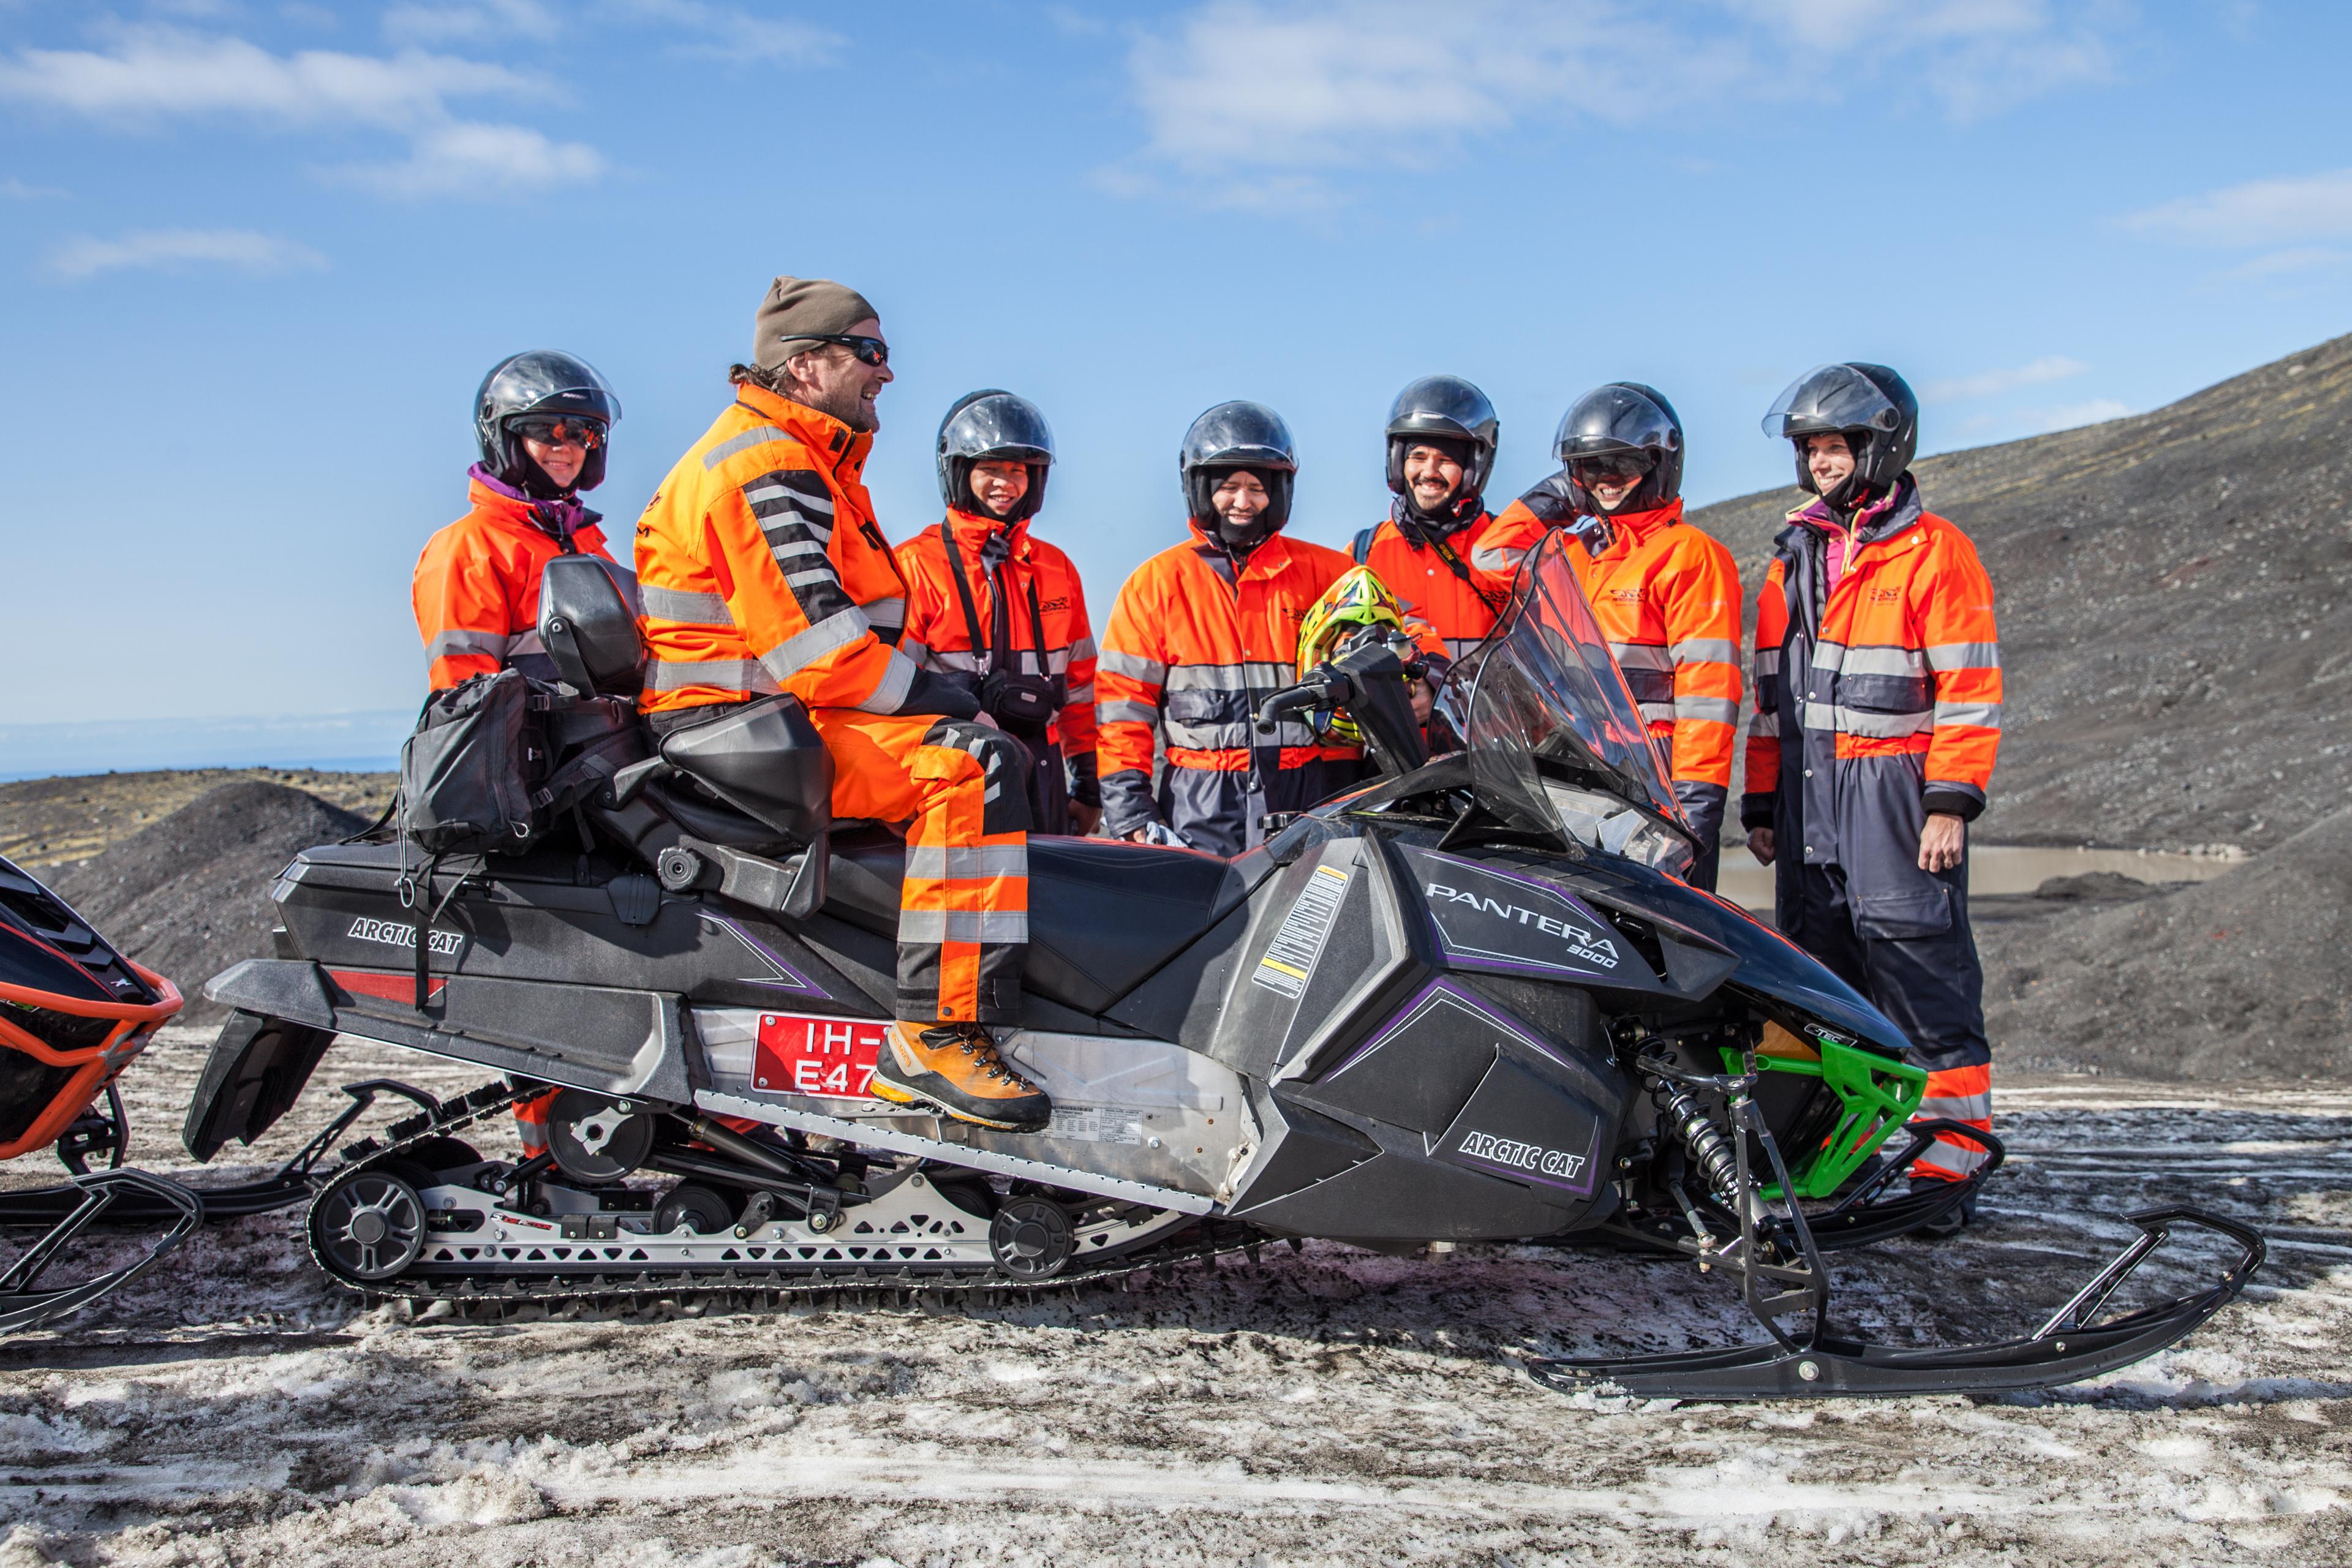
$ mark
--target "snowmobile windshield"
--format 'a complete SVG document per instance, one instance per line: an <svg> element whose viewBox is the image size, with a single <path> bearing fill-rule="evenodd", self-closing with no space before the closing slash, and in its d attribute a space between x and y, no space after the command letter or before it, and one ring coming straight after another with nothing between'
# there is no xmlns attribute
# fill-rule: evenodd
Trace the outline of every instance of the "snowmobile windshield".
<svg viewBox="0 0 2352 1568"><path fill-rule="evenodd" d="M1552 530L1520 571L1497 630L1452 670L1440 700L1468 753L1479 802L1497 817L1515 827L1560 837L1680 877L1692 862L1695 845L1654 743L1569 563L1570 535Z"/></svg>

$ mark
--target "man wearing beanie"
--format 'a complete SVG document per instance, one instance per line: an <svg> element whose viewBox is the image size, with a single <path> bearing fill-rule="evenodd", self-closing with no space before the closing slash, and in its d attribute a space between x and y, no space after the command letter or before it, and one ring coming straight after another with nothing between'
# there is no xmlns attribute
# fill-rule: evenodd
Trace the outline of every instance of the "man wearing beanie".
<svg viewBox="0 0 2352 1568"><path fill-rule="evenodd" d="M999 731L977 721L978 704L961 684L920 669L895 647L905 619L905 586L862 481L881 391L893 378L877 313L860 294L835 281L777 278L756 313L751 362L731 367L736 399L672 469L638 522L635 549L649 661L641 705L658 735L788 693L803 703L835 758L834 816L893 823L908 838L898 937L898 1014L869 1089L877 1096L994 1128L1034 1131L1049 1121L1048 1098L1000 1058L987 1026L1017 1022L1027 902L1026 755Z"/></svg>

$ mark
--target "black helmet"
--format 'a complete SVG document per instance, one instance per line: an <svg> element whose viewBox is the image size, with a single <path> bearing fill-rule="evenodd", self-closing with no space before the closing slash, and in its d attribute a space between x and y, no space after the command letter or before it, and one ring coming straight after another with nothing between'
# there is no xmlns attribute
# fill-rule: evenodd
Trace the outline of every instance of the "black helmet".
<svg viewBox="0 0 2352 1568"><path fill-rule="evenodd" d="M509 357L494 367L485 378L476 398L475 420L481 461L505 483L541 499L558 499L567 492L553 486L508 428L510 420L528 415L571 415L600 424L607 432L622 415L617 396L603 376L581 359L558 351L530 351ZM606 446L602 442L588 449L584 465L571 489L591 489L603 482L606 468Z"/></svg>
<svg viewBox="0 0 2352 1568"><path fill-rule="evenodd" d="M951 405L937 433L937 470L944 504L971 513L978 506L968 486L974 463L990 459L1022 461L1028 468L1029 488L1005 519L1010 521L1030 517L1039 510L1055 452L1051 431L1041 411L1029 401L1000 389L985 389L965 395Z"/></svg>
<svg viewBox="0 0 2352 1568"><path fill-rule="evenodd" d="M1765 434L1792 440L1799 486L1818 494L1806 458L1805 438L1814 434L1840 433L1845 436L1856 461L1853 475L1823 500L1842 509L1865 489L1882 493L1891 489L1909 467L1916 450L1918 406L1915 395L1895 371L1875 363L1846 363L1822 365L1800 377L1778 398L1762 422Z"/></svg>
<svg viewBox="0 0 2352 1568"><path fill-rule="evenodd" d="M1492 403L1482 391L1464 378L1438 374L1412 382L1393 401L1387 426L1387 481L1392 492L1412 501L1404 473L1404 459L1414 445L1451 446L1465 474L1455 496L1449 499L1448 510L1458 514L1466 506L1475 508L1494 467L1498 445L1499 423Z"/></svg>
<svg viewBox="0 0 2352 1568"><path fill-rule="evenodd" d="M1274 411L1257 403L1238 400L1217 405L1198 416L1187 432L1180 454L1180 472L1190 516L1230 544L1247 550L1281 529L1288 520L1297 460L1294 442L1286 425ZM1223 471L1243 468L1256 473L1268 490L1272 502L1244 536L1227 529L1214 510L1211 499Z"/></svg>
<svg viewBox="0 0 2352 1568"><path fill-rule="evenodd" d="M1683 432L1674 408L1663 395L1643 384L1615 382L1598 387L1575 402L1563 417L1555 438L1555 450L1567 476L1570 504L1581 515L1602 515L1601 509L1576 472L1578 462L1633 456L1646 458L1649 467L1642 480L1621 505L1620 510L1644 511L1665 506L1679 497L1685 454Z"/></svg>

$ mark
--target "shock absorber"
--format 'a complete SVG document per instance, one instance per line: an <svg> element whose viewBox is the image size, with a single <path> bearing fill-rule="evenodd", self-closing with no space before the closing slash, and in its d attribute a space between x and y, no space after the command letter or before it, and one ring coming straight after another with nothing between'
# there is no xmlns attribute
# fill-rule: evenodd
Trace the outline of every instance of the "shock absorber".
<svg viewBox="0 0 2352 1568"><path fill-rule="evenodd" d="M1662 1077L1651 1075L1647 1088L1662 1121L1684 1144L1689 1155L1718 1199L1736 1211L1739 1205L1737 1152L1730 1137L1717 1128L1699 1101L1687 1089Z"/></svg>

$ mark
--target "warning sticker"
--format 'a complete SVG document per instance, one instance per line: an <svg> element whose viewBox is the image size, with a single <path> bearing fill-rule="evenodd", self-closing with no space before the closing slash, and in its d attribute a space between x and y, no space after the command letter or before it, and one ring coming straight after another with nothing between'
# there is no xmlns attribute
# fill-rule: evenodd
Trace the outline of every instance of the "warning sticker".
<svg viewBox="0 0 2352 1568"><path fill-rule="evenodd" d="M1255 983L1295 1000L1301 995L1334 922L1349 882L1348 871L1318 865L1292 906L1252 977Z"/></svg>
<svg viewBox="0 0 2352 1568"><path fill-rule="evenodd" d="M1143 1137L1141 1113L1116 1107L1074 1107L1056 1104L1053 1107L1045 1136L1080 1141L1129 1145L1141 1144Z"/></svg>

